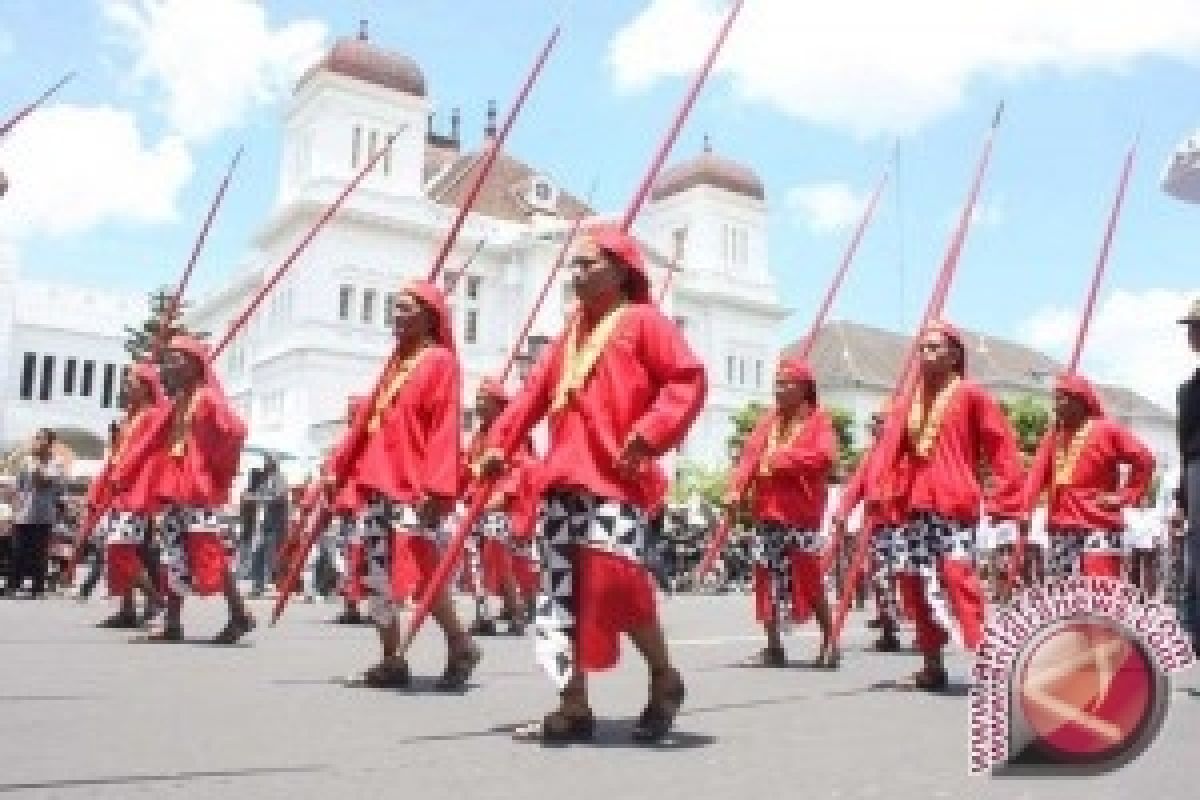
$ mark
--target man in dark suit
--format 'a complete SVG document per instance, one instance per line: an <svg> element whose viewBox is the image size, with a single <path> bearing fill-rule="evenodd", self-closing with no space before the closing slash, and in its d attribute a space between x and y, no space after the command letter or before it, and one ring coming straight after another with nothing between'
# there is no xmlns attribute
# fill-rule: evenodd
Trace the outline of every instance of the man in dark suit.
<svg viewBox="0 0 1200 800"><path fill-rule="evenodd" d="M1178 394L1178 437L1180 452L1181 473L1179 490L1180 502L1187 517L1187 583L1184 601L1185 622L1192 636L1194 648L1200 653L1200 368L1181 385ZM1192 303L1188 313L1178 321L1186 326L1188 341L1192 351L1200 355L1200 297Z"/></svg>

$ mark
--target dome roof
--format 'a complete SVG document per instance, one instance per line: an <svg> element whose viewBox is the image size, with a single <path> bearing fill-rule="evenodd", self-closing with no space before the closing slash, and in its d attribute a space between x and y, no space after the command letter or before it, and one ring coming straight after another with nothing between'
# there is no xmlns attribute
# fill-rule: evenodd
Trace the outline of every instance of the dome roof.
<svg viewBox="0 0 1200 800"><path fill-rule="evenodd" d="M765 202L765 191L762 181L752 169L713 153L709 139L705 137L704 151L699 155L672 166L664 170L652 193L652 200L658 201L694 187L704 186L717 188Z"/></svg>
<svg viewBox="0 0 1200 800"><path fill-rule="evenodd" d="M354 38L343 37L337 40L326 56L306 73L299 83L303 85L316 71L327 71L364 81L389 89L420 97L426 97L425 77L414 60L400 53L379 48L370 43L367 36L366 22L362 21L358 36Z"/></svg>

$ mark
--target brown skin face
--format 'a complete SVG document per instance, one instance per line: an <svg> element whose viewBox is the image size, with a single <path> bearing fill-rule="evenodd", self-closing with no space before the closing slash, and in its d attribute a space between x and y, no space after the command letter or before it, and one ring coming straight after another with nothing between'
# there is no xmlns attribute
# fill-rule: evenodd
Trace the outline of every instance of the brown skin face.
<svg viewBox="0 0 1200 800"><path fill-rule="evenodd" d="M789 416L806 411L812 407L813 388L811 382L794 380L788 378L776 377L774 384L774 396L777 407L782 414Z"/></svg>
<svg viewBox="0 0 1200 800"><path fill-rule="evenodd" d="M476 397L475 414L479 420L481 428L487 428L499 415L504 407L503 401L491 395L481 394Z"/></svg>
<svg viewBox="0 0 1200 800"><path fill-rule="evenodd" d="M203 365L193 356L185 352L174 350L169 350L165 353L163 368L163 380L172 392L188 391L196 387L202 380L204 373Z"/></svg>
<svg viewBox="0 0 1200 800"><path fill-rule="evenodd" d="M961 355L951 339L941 331L928 331L921 338L918 355L922 377L927 383L940 384L948 380L960 365Z"/></svg>
<svg viewBox="0 0 1200 800"><path fill-rule="evenodd" d="M136 412L150 403L152 395L150 390L143 381L136 378L130 373L125 376L122 385L122 396L124 407L131 412Z"/></svg>
<svg viewBox="0 0 1200 800"><path fill-rule="evenodd" d="M602 314L622 300L625 293L626 269L597 246L591 238L584 238L576 247L569 263L573 290L583 312L592 317Z"/></svg>
<svg viewBox="0 0 1200 800"><path fill-rule="evenodd" d="M1187 330L1187 338L1190 346L1193 352L1200 353L1200 322L1191 322L1186 324Z"/></svg>
<svg viewBox="0 0 1200 800"><path fill-rule="evenodd" d="M423 341L432 337L435 324L432 314L416 296L409 292L402 292L397 298L393 309L392 326L394 338L398 347L404 352L411 351Z"/></svg>
<svg viewBox="0 0 1200 800"><path fill-rule="evenodd" d="M32 450L35 455L41 458L47 458L51 452L53 441L53 437L43 430L39 430L34 436L32 446Z"/></svg>
<svg viewBox="0 0 1200 800"><path fill-rule="evenodd" d="M1067 429L1074 429L1081 425L1087 416L1087 408L1083 401L1075 395L1059 390L1055 390L1054 397L1055 415L1060 424Z"/></svg>

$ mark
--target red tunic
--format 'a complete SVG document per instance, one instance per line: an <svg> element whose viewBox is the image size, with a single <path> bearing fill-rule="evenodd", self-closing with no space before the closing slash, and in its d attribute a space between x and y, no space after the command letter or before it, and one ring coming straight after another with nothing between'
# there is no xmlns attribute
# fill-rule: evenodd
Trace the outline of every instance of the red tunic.
<svg viewBox="0 0 1200 800"><path fill-rule="evenodd" d="M455 454L460 452L461 407L460 402L460 370L453 351L441 345L431 345L421 356L381 417L378 429L369 433L364 425L356 424L351 430L363 430L361 448L355 447L357 436L347 435L329 459L332 474L348 476L348 482L364 490L379 492L395 502L414 505L429 496L436 496L449 505L457 497L459 486L459 464ZM339 496L339 502L352 503L354 498ZM359 414L372 414L372 409L363 407Z"/></svg>
<svg viewBox="0 0 1200 800"><path fill-rule="evenodd" d="M546 489L581 490L611 500L630 503L651 513L664 502L667 485L666 475L656 463L650 464L645 472L632 478L622 475L616 466L626 441L635 433L645 440L656 458L679 444L702 407L708 386L703 365L693 354L674 323L649 304L634 304L627 308L582 386L570 394L565 406L549 415L549 448L541 468L540 484ZM487 444L506 451L526 436L534 424L549 412L564 367L565 333L550 346L517 396L494 423Z"/></svg>
<svg viewBox="0 0 1200 800"><path fill-rule="evenodd" d="M120 442L112 455L102 477L111 485L111 477L120 474L124 465L133 456L138 443L143 441L161 426L170 412L170 403L164 400L144 409L134 417L130 418L122 431ZM157 512L158 500L152 487L158 476L146 467L157 463L153 458L143 462L140 473L127 480L122 490L109 492L108 507L114 510L148 514Z"/></svg>
<svg viewBox="0 0 1200 800"><path fill-rule="evenodd" d="M864 508L862 522L862 530L870 532L884 526L894 527L902 524L904 515L894 502L894 493L885 491L874 497L867 490L866 480L872 451L867 449L862 455L854 472L844 486L836 514L844 519L848 518L856 506L869 500L873 501Z"/></svg>
<svg viewBox="0 0 1200 800"><path fill-rule="evenodd" d="M1023 470L1014 433L1001 409L986 391L972 381L962 379L947 403L928 455L923 457L916 453L911 434L906 435L898 472L910 483L904 507L910 513L921 511L932 512L967 525L974 525L979 518L982 492L976 473L982 463L991 472L992 487L985 502L988 515L1019 519L1022 513Z"/></svg>
<svg viewBox="0 0 1200 800"><path fill-rule="evenodd" d="M1150 450L1123 426L1108 418L1092 417L1090 426L1069 477L1065 483L1054 485L1049 497L1048 530L1101 530L1115 532L1125 528L1120 508L1110 509L1101 507L1098 501L1101 494L1119 493L1122 506L1135 506L1149 488L1155 462ZM1036 498L1055 481L1054 459L1050 459L1050 467L1039 482L1031 471L1026 487L1026 498ZM1058 437L1048 434L1043 438L1038 449L1053 448L1057 439L1059 447L1065 448L1061 432ZM1123 487L1120 482L1120 467L1128 464L1129 472Z"/></svg>
<svg viewBox="0 0 1200 800"><path fill-rule="evenodd" d="M806 530L820 530L827 497L829 475L833 465L837 450L834 428L827 412L818 406L799 427L787 442L783 442L771 455L765 456L772 431L776 425L777 411L771 411L764 414L748 438L732 476L732 485L737 492L749 487L751 493L751 514L756 520L771 521ZM766 474L762 473L766 456Z"/></svg>

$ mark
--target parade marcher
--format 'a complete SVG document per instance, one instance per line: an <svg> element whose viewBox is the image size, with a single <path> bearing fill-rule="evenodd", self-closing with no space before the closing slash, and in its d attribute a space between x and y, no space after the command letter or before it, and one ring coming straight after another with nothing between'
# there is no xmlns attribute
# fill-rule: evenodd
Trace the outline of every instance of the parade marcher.
<svg viewBox="0 0 1200 800"><path fill-rule="evenodd" d="M979 519L982 494L978 472L983 464L991 478L984 508L991 519L1021 517L1022 468L1014 433L998 404L977 384L966 378L966 349L961 334L946 322L934 322L921 331L918 352L918 383L909 414L905 439L893 477L905 520L899 564L898 585L904 605L913 614L918 649L923 653L924 666L906 682L912 689L941 690L949 683L941 653L950 639L972 651L981 639L985 601L974 563L974 528Z"/></svg>
<svg viewBox="0 0 1200 800"><path fill-rule="evenodd" d="M12 527L12 546L9 574L6 589L12 595L21 589L25 578L31 579L30 596L36 599L42 597L46 587L51 532L56 522L65 487L66 467L53 450L57 436L51 428L41 428L36 432L29 452L21 460L16 483L16 510Z"/></svg>
<svg viewBox="0 0 1200 800"><path fill-rule="evenodd" d="M268 581L272 579L275 569L276 553L287 531L289 500L287 482L280 469L277 456L269 453L264 456L262 470L255 484L246 495L254 511L252 515L254 529L250 538L249 575L252 585L249 598L258 598L264 595Z"/></svg>
<svg viewBox="0 0 1200 800"><path fill-rule="evenodd" d="M672 664L656 609L654 583L646 565L649 519L664 503L667 479L655 460L679 444L701 409L707 386L703 365L691 352L675 324L654 306L642 255L635 240L615 227L597 226L580 237L570 262L578 312L546 351L518 394L493 425L482 467L489 476L501 473L504 453L511 453L542 417L549 417L549 444L540 469L543 497L537 538L541 556L542 583L535 623L536 653L561 692L561 705L537 724L518 729L517 738L538 741L590 740L595 730L585 674L613 667L618 662L620 633L627 633L649 665L649 700L632 731L636 741L657 741L669 732L684 697L684 681Z"/></svg>
<svg viewBox="0 0 1200 800"><path fill-rule="evenodd" d="M1078 575L1119 578L1122 574L1122 532L1125 527L1121 509L1137 505L1148 488L1155 462L1149 449L1120 424L1105 415L1096 391L1089 382L1076 374L1059 377L1054 390L1055 416L1053 429L1044 436L1039 448L1054 448L1050 468L1041 476L1031 471L1025 487L1025 497L1032 498L1048 493L1047 528L1050 546L1046 559L1047 577ZM1122 486L1120 478L1121 466L1129 471Z"/></svg>
<svg viewBox="0 0 1200 800"><path fill-rule="evenodd" d="M523 479L532 454L527 444L520 448L509 461L507 474L498 483L474 532L474 550L472 583L476 596L476 618L470 631L477 635L493 635L497 627L487 608L487 596L500 596L503 601L503 618L507 620L510 633L520 636L525 631L525 605L517 578L515 544L514 517L532 504L529 500L528 481ZM510 400L503 385L493 378L484 378L478 387L475 409L479 427L465 454L464 485L473 478L473 466L483 454L484 444L491 425Z"/></svg>
<svg viewBox="0 0 1200 800"><path fill-rule="evenodd" d="M861 521L857 535L871 537L871 555L870 578L877 610L877 618L880 636L871 646L876 652L897 652L902 648L898 635L900 612L897 594L897 554L902 548L901 530L904 516L894 504L881 504L877 499L871 498L866 486L868 449L862 456L859 465L845 486L839 506L844 509L862 508ZM873 444L879 440L886 416L885 409L872 414L868 430ZM844 542L847 529L852 529L850 519L833 519L834 535Z"/></svg>
<svg viewBox="0 0 1200 800"><path fill-rule="evenodd" d="M140 491L152 492L161 511L158 521L164 563L167 612L163 627L143 640L154 642L178 642L184 640L181 616L185 595L223 594L230 615L226 626L212 641L218 644L234 644L255 627L255 622L238 590L232 563L232 532L219 513L228 502L246 432L245 425L231 405L211 365L209 347L192 336L176 335L169 342L165 353L164 380L172 394L171 407L163 422L139 441L131 442L133 449L114 474L116 492L130 490L135 481L146 484Z"/></svg>
<svg viewBox="0 0 1200 800"><path fill-rule="evenodd" d="M109 593L121 599L118 610L100 623L99 627L125 629L139 627L135 601L135 590L141 590L147 598L146 618L153 618L160 599L154 578L145 567L142 550L151 527L153 516L158 510L149 475L146 480L128 481L126 491L113 491L111 486L98 492L101 497L91 498L93 502L103 501L108 509L96 527L96 537L104 551ZM137 362L128 370L123 383L125 411L102 478L106 481L121 470L123 462L135 445L162 423L169 410L169 405L155 369L147 363Z"/></svg>
<svg viewBox="0 0 1200 800"><path fill-rule="evenodd" d="M461 374L454 345L450 317L443 293L428 281L413 281L398 295L393 311L394 347L374 396L356 414L347 433L328 463L326 486L333 487L332 475L346 475L365 499L359 522L365 544L367 608L378 629L382 653L380 662L364 672L359 683L374 688L405 687L412 681L408 664L398 652L401 602L422 591L439 560L439 521L450 511L459 490L461 409L460 396ZM448 590L439 598L433 613L446 638L448 664L436 686L451 691L464 688L481 657L455 610Z"/></svg>
<svg viewBox="0 0 1200 800"><path fill-rule="evenodd" d="M837 457L837 443L829 413L819 405L813 373L804 361L784 356L777 367L774 384L775 406L762 416L746 441L731 477L726 505L737 506L746 495L755 535L754 585L756 618L766 631L767 645L754 660L755 665L778 667L788 664L780 632L794 621L802 622L815 615L823 635L815 666L835 668L840 658L829 642L831 619L824 584L823 556L829 544L821 529L827 500L829 478Z"/></svg>
<svg viewBox="0 0 1200 800"><path fill-rule="evenodd" d="M1177 432L1181 470L1177 493L1180 507L1186 520L1184 539L1185 583L1182 601L1182 621L1191 633L1194 649L1200 654L1200 367L1179 388L1177 396ZM1200 354L1200 298L1197 298L1179 322L1186 327L1188 345L1194 353Z"/></svg>

